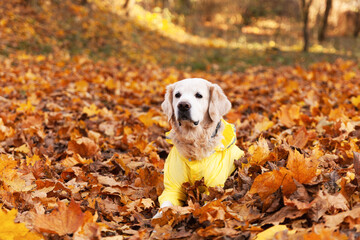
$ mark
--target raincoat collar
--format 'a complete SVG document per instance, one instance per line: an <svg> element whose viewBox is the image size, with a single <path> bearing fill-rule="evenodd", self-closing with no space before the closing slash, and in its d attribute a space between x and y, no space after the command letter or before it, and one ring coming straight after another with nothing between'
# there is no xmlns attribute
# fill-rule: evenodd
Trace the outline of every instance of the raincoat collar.
<svg viewBox="0 0 360 240"><path fill-rule="evenodd" d="M221 143L213 150L218 151L223 151L227 149L233 145L236 141L236 134L235 127L234 125L227 122L223 119L221 119L221 121L224 125L224 129L222 133L223 139L222 137ZM166 133L166 141L171 144L173 144L172 140L169 138L170 132L173 130L170 130L170 131Z"/></svg>

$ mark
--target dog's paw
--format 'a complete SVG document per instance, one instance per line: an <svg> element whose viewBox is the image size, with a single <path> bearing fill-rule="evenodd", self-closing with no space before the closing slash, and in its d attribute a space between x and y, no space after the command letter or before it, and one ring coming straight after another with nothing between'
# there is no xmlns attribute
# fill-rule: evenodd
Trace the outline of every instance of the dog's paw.
<svg viewBox="0 0 360 240"><path fill-rule="evenodd" d="M161 218L163 215L162 211L160 208L159 211L154 215L152 219L154 219Z"/></svg>
<svg viewBox="0 0 360 240"><path fill-rule="evenodd" d="M154 219L161 218L163 214L162 209L166 207L170 207L175 206L169 201L164 201L160 207L159 211L154 215L152 219Z"/></svg>

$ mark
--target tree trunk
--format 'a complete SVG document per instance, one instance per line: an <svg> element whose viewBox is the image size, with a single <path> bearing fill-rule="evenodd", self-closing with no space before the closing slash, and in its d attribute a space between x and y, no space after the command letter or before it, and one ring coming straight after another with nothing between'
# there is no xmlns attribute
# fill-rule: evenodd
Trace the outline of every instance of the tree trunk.
<svg viewBox="0 0 360 240"><path fill-rule="evenodd" d="M126 14L126 16L129 16L130 15L130 11L132 6L134 2L134 0L125 0L125 3L123 5L123 9L125 10Z"/></svg>
<svg viewBox="0 0 360 240"><path fill-rule="evenodd" d="M308 30L309 14L309 9L312 3L312 0L302 0L300 1L301 5L301 8L303 20L303 37L304 43L303 48L303 52L308 52L309 44L309 34Z"/></svg>
<svg viewBox="0 0 360 240"><path fill-rule="evenodd" d="M328 17L330 13L332 6L332 0L326 0L326 6L324 14L322 21L321 27L320 27L318 35L318 41L321 42L325 40L325 34L328 23Z"/></svg>
<svg viewBox="0 0 360 240"><path fill-rule="evenodd" d="M359 8L356 14L355 25L355 27L353 35L356 39L357 38L359 34L360 30L360 10Z"/></svg>

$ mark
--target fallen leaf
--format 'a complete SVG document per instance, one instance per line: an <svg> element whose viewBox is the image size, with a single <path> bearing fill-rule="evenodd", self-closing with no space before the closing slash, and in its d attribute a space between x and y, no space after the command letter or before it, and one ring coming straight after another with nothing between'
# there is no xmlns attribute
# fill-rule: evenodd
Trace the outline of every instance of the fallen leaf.
<svg viewBox="0 0 360 240"><path fill-rule="evenodd" d="M306 158L300 153L296 150L290 150L286 167L290 170L294 178L300 183L309 183L316 175L316 170L318 165L317 160L309 159L311 158Z"/></svg>
<svg viewBox="0 0 360 240"><path fill-rule="evenodd" d="M305 147L310 137L310 135L307 131L305 127L304 126L297 130L297 131L294 135L290 135L287 139L290 146L293 146L301 149Z"/></svg>
<svg viewBox="0 0 360 240"><path fill-rule="evenodd" d="M278 113L278 117L280 122L287 127L290 128L296 125L296 119L297 121L300 117L300 107L296 105L282 105Z"/></svg>
<svg viewBox="0 0 360 240"><path fill-rule="evenodd" d="M248 151L251 156L249 162L252 165L257 165L261 166L265 164L266 161L270 161L275 159L274 155L271 153L268 145L266 139L265 139L262 137L260 137L260 138L256 144L250 146L248 150Z"/></svg>
<svg viewBox="0 0 360 240"><path fill-rule="evenodd" d="M355 206L352 210L344 212L339 213L334 215L330 215L324 216L325 224L326 227L332 228L336 228L348 217L354 219L358 219L360 216L360 208L358 205L356 208Z"/></svg>
<svg viewBox="0 0 360 240"><path fill-rule="evenodd" d="M0 210L0 238L3 239L15 240L17 239L38 240L39 240L44 238L42 236L27 229L24 223L15 223L14 221L16 217L18 211L15 209L13 209L7 212L5 210L1 209Z"/></svg>
<svg viewBox="0 0 360 240"><path fill-rule="evenodd" d="M67 234L72 234L76 232L79 228L79 227L83 225L85 219L84 214L81 210L80 205L76 203L73 199L67 207L64 202L58 201L58 208L53 210L50 214L40 214L35 216L34 226L38 231L50 233L55 233L61 236Z"/></svg>
<svg viewBox="0 0 360 240"><path fill-rule="evenodd" d="M82 157L88 158L93 156L98 153L99 149L98 145L92 140L91 139L84 137L82 137L77 139L69 141L68 146L68 151L70 152L79 154Z"/></svg>
<svg viewBox="0 0 360 240"><path fill-rule="evenodd" d="M360 177L360 153L356 152L353 152L354 158L353 157L355 174L357 177Z"/></svg>
<svg viewBox="0 0 360 240"><path fill-rule="evenodd" d="M293 234L297 231L295 230L288 231L290 230L285 226L287 225L277 225L272 227L271 227L256 235L255 240L267 240L274 239L275 235L280 232L285 232L287 235L288 236Z"/></svg>
<svg viewBox="0 0 360 240"><path fill-rule="evenodd" d="M283 179L283 175L280 171L276 170L272 170L274 171L264 173L256 177L250 190L249 193L253 194L257 193L260 197L263 200L273 193L277 191L280 187L282 183Z"/></svg>

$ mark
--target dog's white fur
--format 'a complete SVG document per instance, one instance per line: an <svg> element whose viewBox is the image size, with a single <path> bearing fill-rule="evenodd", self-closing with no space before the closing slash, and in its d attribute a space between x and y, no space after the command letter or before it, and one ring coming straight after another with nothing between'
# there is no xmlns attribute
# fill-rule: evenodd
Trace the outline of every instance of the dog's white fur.
<svg viewBox="0 0 360 240"><path fill-rule="evenodd" d="M166 92L164 101L161 106L167 116L172 128L169 137L180 153L185 157L189 159L202 159L209 156L215 147L220 143L222 137L220 133L216 137L212 137L217 125L221 119L231 108L231 104L219 86L211 83L206 80L199 78L190 78L175 83L168 86ZM190 113L190 120L179 120L178 115L178 105L182 102L187 102L191 104ZM221 124L219 131L221 133L224 127ZM196 94L201 94L202 98L197 98ZM180 98L175 96L180 93ZM194 122L200 122L195 126Z"/></svg>
<svg viewBox="0 0 360 240"><path fill-rule="evenodd" d="M207 157L213 152L214 148L220 144L222 137L221 133L224 127L222 122L218 131L220 133L213 137L216 127L221 119L231 108L231 104L219 86L201 78L189 78L167 86L166 90L165 99L161 106L169 121L172 128L169 137L181 155L186 158L195 160ZM186 102L191 105L189 112L190 119L179 119L179 103ZM170 201L165 201L161 206L161 208L173 206ZM162 216L162 209L153 217L157 218ZM199 93L202 97L199 99Z"/></svg>

